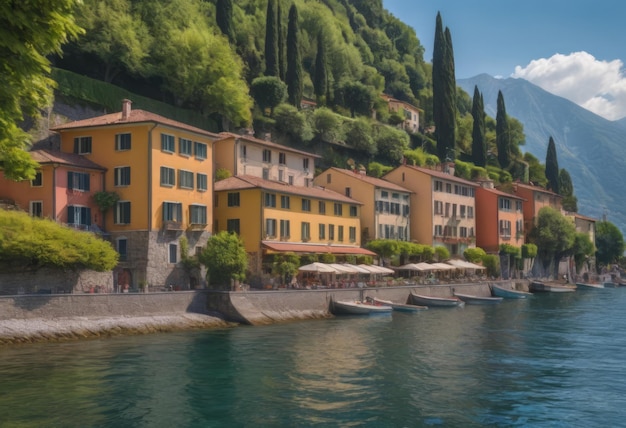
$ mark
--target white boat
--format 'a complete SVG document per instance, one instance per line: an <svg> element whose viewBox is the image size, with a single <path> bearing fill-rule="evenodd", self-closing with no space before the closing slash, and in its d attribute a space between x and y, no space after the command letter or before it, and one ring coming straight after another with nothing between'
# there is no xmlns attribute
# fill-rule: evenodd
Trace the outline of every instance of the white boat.
<svg viewBox="0 0 626 428"><path fill-rule="evenodd" d="M554 292L558 293L569 292L574 292L577 287L568 285L558 283L544 282L535 280L530 282L529 289L532 292Z"/></svg>
<svg viewBox="0 0 626 428"><path fill-rule="evenodd" d="M410 302L416 305L432 307L461 307L465 305L463 301L457 297L434 297L410 293Z"/></svg>
<svg viewBox="0 0 626 428"><path fill-rule="evenodd" d="M423 310L427 310L429 306L424 306L409 304L405 304L395 303L391 301L377 298L372 298L373 301L380 304L385 305L391 306L394 311L407 312L417 312Z"/></svg>
<svg viewBox="0 0 626 428"><path fill-rule="evenodd" d="M379 313L391 313L393 307L386 305L376 304L360 301L337 301L333 300L331 303L331 312L336 315L367 315Z"/></svg>
<svg viewBox="0 0 626 428"><path fill-rule="evenodd" d="M453 294L459 298L467 304L495 304L500 303L503 299L502 297L482 296L471 295L458 293Z"/></svg>
<svg viewBox="0 0 626 428"><path fill-rule="evenodd" d="M532 295L534 294L527 292L504 287L496 284L491 284L491 290L493 295L497 297L501 297L507 299L523 299L534 296Z"/></svg>

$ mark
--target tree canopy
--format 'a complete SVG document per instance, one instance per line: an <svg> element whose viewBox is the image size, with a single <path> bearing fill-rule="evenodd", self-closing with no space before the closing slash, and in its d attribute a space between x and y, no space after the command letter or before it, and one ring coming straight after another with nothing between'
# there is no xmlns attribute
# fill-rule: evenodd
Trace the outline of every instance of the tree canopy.
<svg viewBox="0 0 626 428"><path fill-rule="evenodd" d="M601 221L596 224L596 248L597 246L596 259L600 265L608 265L612 263L616 263L623 254L625 245L623 236L621 232L613 223L606 221Z"/></svg>
<svg viewBox="0 0 626 428"><path fill-rule="evenodd" d="M244 245L238 235L223 231L214 235L209 239L205 248L199 255L199 260L207 269L207 282L217 289L230 289L230 280L244 280L248 264L248 260Z"/></svg>

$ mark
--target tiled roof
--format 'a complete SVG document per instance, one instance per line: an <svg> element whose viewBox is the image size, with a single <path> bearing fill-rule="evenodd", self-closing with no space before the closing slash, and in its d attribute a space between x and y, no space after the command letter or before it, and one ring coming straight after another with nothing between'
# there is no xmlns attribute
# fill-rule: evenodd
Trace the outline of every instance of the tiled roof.
<svg viewBox="0 0 626 428"><path fill-rule="evenodd" d="M539 186L532 185L519 182L515 182L511 184L515 187L515 186L520 187L531 190L549 194L560 197L562 196L558 194Z"/></svg>
<svg viewBox="0 0 626 428"><path fill-rule="evenodd" d="M332 245L322 244L318 245L312 244L306 244L282 242L266 241L262 241L262 246L273 251L286 252L319 253L346 254L352 254L376 256L376 253L361 247L351 246Z"/></svg>
<svg viewBox="0 0 626 428"><path fill-rule="evenodd" d="M65 130L115 125L141 123L156 123L203 135L214 139L219 137L217 134L158 115L144 110L136 109L138 110L131 110L128 118L122 119L122 112L113 113L92 118L70 122L50 128L53 131L61 131Z"/></svg>
<svg viewBox="0 0 626 428"><path fill-rule="evenodd" d="M259 139L248 135L240 135L228 132L220 132L218 142L233 138L242 140L268 147L276 148L278 150L282 150L300 154L311 157L316 158L322 158L322 156L311 153L280 144L266 140Z"/></svg>
<svg viewBox="0 0 626 428"><path fill-rule="evenodd" d="M494 188L488 188L481 187L477 188L479 189L502 196L507 197L509 197L513 199L518 199L524 201L526 201L526 199L513 194L508 193Z"/></svg>
<svg viewBox="0 0 626 428"><path fill-rule="evenodd" d="M474 182L460 178L450 174L441 171L433 170L428 168L420 167L412 165L403 165L403 167L416 170L425 174L442 179L456 182L465 184L474 187L478 187L478 184Z"/></svg>
<svg viewBox="0 0 626 428"><path fill-rule="evenodd" d="M34 150L29 152L32 159L41 164L48 164L55 163L63 165L72 166L91 169L106 170L106 168L88 159L81 155L72 153L67 153L59 151L41 149L43 150Z"/></svg>
<svg viewBox="0 0 626 428"><path fill-rule="evenodd" d="M245 175L240 176L235 176L216 182L214 188L215 191L243 190L245 189L260 188L266 190L318 199L334 201L362 205L362 203L334 191L320 187L314 186L315 187L295 186L280 182L268 180L253 176Z"/></svg>
<svg viewBox="0 0 626 428"><path fill-rule="evenodd" d="M413 193L412 191L405 188L396 184L383 179L369 176L362 174L357 171L353 171L334 167L328 169L334 171L335 171L346 175L350 177L358 179L362 181L370 184L377 187L409 193Z"/></svg>

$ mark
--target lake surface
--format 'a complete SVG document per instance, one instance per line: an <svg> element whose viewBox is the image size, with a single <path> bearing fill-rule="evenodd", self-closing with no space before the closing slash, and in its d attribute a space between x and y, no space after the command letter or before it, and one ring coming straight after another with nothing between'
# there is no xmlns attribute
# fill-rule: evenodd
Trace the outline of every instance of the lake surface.
<svg viewBox="0 0 626 428"><path fill-rule="evenodd" d="M451 426L613 427L626 425L626 288L535 296L528 300L507 300L498 305L429 310L418 313L339 318L265 326L126 337L57 344L20 345L0 348L0 427L297 427L308 426L377 427Z"/></svg>

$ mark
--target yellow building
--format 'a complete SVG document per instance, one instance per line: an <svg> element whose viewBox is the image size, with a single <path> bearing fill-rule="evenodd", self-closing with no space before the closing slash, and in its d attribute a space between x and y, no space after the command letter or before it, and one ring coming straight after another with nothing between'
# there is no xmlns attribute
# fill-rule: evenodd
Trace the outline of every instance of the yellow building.
<svg viewBox="0 0 626 428"><path fill-rule="evenodd" d="M268 180L281 182L296 186L310 186L314 176L314 162L319 156L265 140L261 140L248 135L239 135L228 133L219 133L220 139L215 142L214 148L215 166L216 170L221 168L226 169L236 176L243 175L255 176Z"/></svg>
<svg viewBox="0 0 626 428"><path fill-rule="evenodd" d="M264 255L275 253L322 254L331 253L338 256L355 255L376 255L368 250L360 248L360 213L361 203L334 191L317 187L294 186L253 176L244 175L225 179L215 183L215 217L214 232L227 231L236 233L241 237L250 256L250 269L255 275L260 275Z"/></svg>
<svg viewBox="0 0 626 428"><path fill-rule="evenodd" d="M154 287L174 285L185 286L188 281L192 287L200 284L201 275L197 274L188 280L181 263L181 237L187 238L189 250L204 246L209 235L212 218L213 189L212 142L218 138L216 134L142 110L132 110L130 100L124 100L121 112L63 124L50 129L61 134L61 151L81 155L107 169L104 190L120 195L117 204L107 212L104 225L120 255L120 264L117 273L117 284L136 286L142 283Z"/></svg>
<svg viewBox="0 0 626 428"><path fill-rule="evenodd" d="M329 168L314 179L314 184L333 190L360 201L363 205L361 209L361 221L362 239L364 243L373 239L394 239L408 242L410 235L410 191L403 187L386 180L368 176L362 171L354 171L337 168Z"/></svg>
<svg viewBox="0 0 626 428"><path fill-rule="evenodd" d="M411 240L424 244L434 246L445 246L452 255L462 255L466 248L475 247L476 232L475 211L475 191L477 184L454 176L454 163L443 164L441 170L436 170L415 166L403 165L394 169L382 178L406 188L411 191Z"/></svg>

